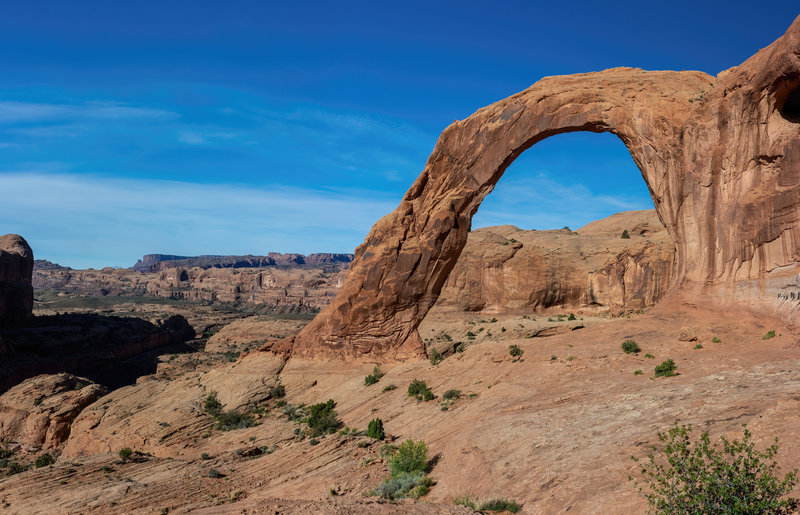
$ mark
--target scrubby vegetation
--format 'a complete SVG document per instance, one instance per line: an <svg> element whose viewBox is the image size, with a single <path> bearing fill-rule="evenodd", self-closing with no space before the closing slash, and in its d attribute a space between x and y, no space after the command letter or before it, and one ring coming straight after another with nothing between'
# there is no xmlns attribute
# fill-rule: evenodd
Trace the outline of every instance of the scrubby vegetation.
<svg viewBox="0 0 800 515"><path fill-rule="evenodd" d="M270 394L273 399L281 399L285 397L286 391L285 387L282 384L278 383L270 388Z"/></svg>
<svg viewBox="0 0 800 515"><path fill-rule="evenodd" d="M237 410L222 411L222 405L218 399L216 391L211 391L207 396L204 402L204 409L211 417L216 422L214 428L222 431L226 431L251 427L256 425L255 419L248 413L242 413Z"/></svg>
<svg viewBox="0 0 800 515"><path fill-rule="evenodd" d="M454 504L468 507L479 512L501 512L505 511L513 513L517 513L523 507L513 500L498 498L491 499L481 502L471 498L466 494L453 500Z"/></svg>
<svg viewBox="0 0 800 515"><path fill-rule="evenodd" d="M312 436L318 436L324 434L334 433L342 424L338 419L334 408L336 404L331 398L327 402L313 405L309 407L309 414L306 420L305 420L312 432Z"/></svg>
<svg viewBox="0 0 800 515"><path fill-rule="evenodd" d="M634 340L630 340L630 339L623 342L621 346L623 351L627 354L631 354L640 352L641 350L638 344Z"/></svg>
<svg viewBox="0 0 800 515"><path fill-rule="evenodd" d="M774 458L778 451L778 440L764 451L757 450L751 440L751 433L745 426L742 441L730 441L724 436L719 437L723 447L716 443L711 444L708 432L704 432L697 441L691 441L692 426L676 424L666 432L657 434L662 448L655 446L640 470L641 480L630 477L638 489L647 499L651 509L657 513L789 514L800 507L800 503L797 499L786 497L797 483L797 470L793 470L781 478Z"/></svg>
<svg viewBox="0 0 800 515"><path fill-rule="evenodd" d="M432 349L430 353L430 363L435 366L439 364L444 358L441 353L437 350L436 349Z"/></svg>
<svg viewBox="0 0 800 515"><path fill-rule="evenodd" d="M677 371L676 373L677 366L672 359L668 359L655 367L655 377L669 377L678 375Z"/></svg>
<svg viewBox="0 0 800 515"><path fill-rule="evenodd" d="M721 341L718 337L714 336L716 337L712 337L711 342L714 343L721 343Z"/></svg>
<svg viewBox="0 0 800 515"><path fill-rule="evenodd" d="M427 494L434 483L426 474L428 467L428 450L426 444L422 441L416 442L408 440L395 449L388 447L386 452L392 454L388 461L391 477L386 480L372 491L370 495L378 495L387 499L399 499L409 497L418 498Z"/></svg>
<svg viewBox="0 0 800 515"><path fill-rule="evenodd" d="M388 384L390 385L385 386L382 391L385 392L391 391L396 389L397 388L396 385L392 384Z"/></svg>
<svg viewBox="0 0 800 515"><path fill-rule="evenodd" d="M776 335L775 331L773 330L771 330L766 333L766 334L762 336L762 340L767 340L775 337Z"/></svg>
<svg viewBox="0 0 800 515"><path fill-rule="evenodd" d="M523 350L519 348L519 346L514 344L509 346L509 354L513 357L517 357L521 356L524 352Z"/></svg>
<svg viewBox="0 0 800 515"><path fill-rule="evenodd" d="M433 400L434 396L431 390L427 386L425 381L414 379L410 384L408 388L408 396L417 398L418 401L428 401Z"/></svg>
<svg viewBox="0 0 800 515"><path fill-rule="evenodd" d="M365 377L365 385L368 386L372 385L376 383L383 377L383 373L378 365L376 365L373 370L373 373Z"/></svg>
<svg viewBox="0 0 800 515"><path fill-rule="evenodd" d="M41 468L55 463L55 458L51 455L48 452L37 457L35 461L35 468Z"/></svg>
<svg viewBox="0 0 800 515"><path fill-rule="evenodd" d="M443 395L443 399L446 400L455 400L460 398L461 396L461 391L456 389L451 389L446 391Z"/></svg>
<svg viewBox="0 0 800 515"><path fill-rule="evenodd" d="M367 436L379 440L384 440L385 436L384 428L382 419L377 418L370 421L368 425L367 432Z"/></svg>
<svg viewBox="0 0 800 515"><path fill-rule="evenodd" d="M128 461L131 457L133 453L132 449L128 447L126 447L119 450L118 454L121 460L124 462Z"/></svg>

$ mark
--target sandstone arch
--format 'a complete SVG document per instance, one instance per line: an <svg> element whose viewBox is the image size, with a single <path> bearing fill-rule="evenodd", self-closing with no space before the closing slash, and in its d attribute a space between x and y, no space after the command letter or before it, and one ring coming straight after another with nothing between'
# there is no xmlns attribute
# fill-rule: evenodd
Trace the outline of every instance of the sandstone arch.
<svg viewBox="0 0 800 515"><path fill-rule="evenodd" d="M477 111L465 120L455 122L443 132L424 169L395 211L378 221L357 251L349 274L338 296L296 337L292 345L292 355L333 357L343 359L403 359L425 354L416 328L436 299L465 244L472 216L511 162L529 147L552 135L573 131L612 132L623 140L646 181L659 216L676 245L677 266L671 284L682 293L734 298L768 309L784 309L794 317L798 306L782 304L775 288L791 288L800 269L800 124L795 120L800 84L800 16L781 38L740 65L714 76L695 71L648 71L626 68L542 79L528 89Z"/></svg>

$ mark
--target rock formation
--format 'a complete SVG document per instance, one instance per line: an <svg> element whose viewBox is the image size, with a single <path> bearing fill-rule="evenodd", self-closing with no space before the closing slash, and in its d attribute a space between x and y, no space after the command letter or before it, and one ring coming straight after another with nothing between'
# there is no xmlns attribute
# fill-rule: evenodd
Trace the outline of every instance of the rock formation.
<svg viewBox="0 0 800 515"><path fill-rule="evenodd" d="M667 291L674 263L674 246L653 210L621 213L576 230L525 231L511 226L483 228L470 233L465 248L443 287L435 306L452 307L466 311L483 311L496 314L568 309L572 310L595 311L641 309L654 305ZM631 236L625 240L620 237L625 229Z"/></svg>
<svg viewBox="0 0 800 515"><path fill-rule="evenodd" d="M109 392L106 388L87 379L64 373L53 375L42 375L26 380L0 396L0 441L12 441L35 448L52 449L65 443L70 433L70 426L81 411L102 396Z"/></svg>
<svg viewBox="0 0 800 515"><path fill-rule="evenodd" d="M723 302L740 301L759 308L797 314L797 301L786 302L788 288L796 288L800 248L800 17L781 38L740 65L713 76L697 71L648 71L624 67L577 75L544 78L524 91L481 109L463 121L456 121L443 132L422 173L393 212L378 221L357 251L346 281L335 300L291 342L293 355L359 360L366 359L399 360L425 354L417 327L435 301L466 243L473 215L513 160L537 142L560 133L576 131L612 132L625 143L648 185L658 215L675 245L676 262L670 283L680 295L705 295Z"/></svg>
<svg viewBox="0 0 800 515"><path fill-rule="evenodd" d="M33 303L33 289L31 284L33 265L33 252L25 240L20 236L12 234L0 236L0 320L7 319L23 318L31 315ZM3 346L0 342L0 352Z"/></svg>
<svg viewBox="0 0 800 515"><path fill-rule="evenodd" d="M193 257L172 255L152 254L146 255L134 265L131 269L143 272L156 272L171 268L190 268L197 267L205 269L212 268L224 268L301 267L319 267L340 270L345 269L353 259L353 255L349 254L319 253L307 255L292 253L283 254L281 253L271 252L266 256L245 255L241 256L228 256L206 255Z"/></svg>

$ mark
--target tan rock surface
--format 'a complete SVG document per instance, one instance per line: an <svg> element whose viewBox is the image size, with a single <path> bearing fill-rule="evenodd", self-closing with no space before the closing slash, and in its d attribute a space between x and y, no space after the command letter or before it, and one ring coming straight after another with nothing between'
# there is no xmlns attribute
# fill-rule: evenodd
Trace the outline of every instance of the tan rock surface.
<svg viewBox="0 0 800 515"><path fill-rule="evenodd" d="M71 424L81 411L108 392L106 388L93 382L89 379L64 373L53 375L41 375L26 380L6 392L0 396L0 441L12 441L30 447L46 449L54 449L65 443L70 433Z"/></svg>
<svg viewBox="0 0 800 515"><path fill-rule="evenodd" d="M654 210L621 213L604 220L593 222L575 232L566 230L548 231L528 231L509 226L485 228L470 232L464 249L443 287L435 306L490 313L539 312L547 310L580 309L594 311L642 309L654 305L667 291L674 264L674 246ZM631 238L621 239L622 230L628 230Z"/></svg>
<svg viewBox="0 0 800 515"><path fill-rule="evenodd" d="M397 209L377 222L355 254L346 282L334 301L298 335L292 347L295 355L360 360L397 360L425 354L416 326L434 304L467 241L472 216L514 159L537 142L552 135L574 131L612 132L625 143L650 189L656 210L677 250L673 284L685 296L704 294L726 306L735 300L769 312L779 309L786 315L796 316L800 301L787 301L785 287L795 293L800 261L800 118L793 110L800 85L800 17L783 36L740 65L714 76L694 71L649 71L625 67L577 75L544 78L524 91L483 108L464 120L455 122L443 132L422 173L408 191Z"/></svg>
<svg viewBox="0 0 800 515"><path fill-rule="evenodd" d="M29 245L21 236L13 234L0 235L0 320L5 319L25 318L31 314L33 303L33 289L31 283L33 264L33 253ZM0 352L3 344L0 340Z"/></svg>

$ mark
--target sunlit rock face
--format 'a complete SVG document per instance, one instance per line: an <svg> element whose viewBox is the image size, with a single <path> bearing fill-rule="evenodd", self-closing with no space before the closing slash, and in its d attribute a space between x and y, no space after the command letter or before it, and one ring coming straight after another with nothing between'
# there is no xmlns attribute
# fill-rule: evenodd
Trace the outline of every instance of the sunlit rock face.
<svg viewBox="0 0 800 515"><path fill-rule="evenodd" d="M336 299L291 342L293 355L359 360L401 360L425 354L416 328L434 303L466 243L473 215L513 160L538 141L560 133L576 131L613 132L625 143L648 185L657 214L675 245L675 263L669 283L675 294L713 298L722 303L738 302L797 316L797 278L800 256L800 18L796 19L785 35L740 65L714 76L696 71L649 71L621 67L593 73L544 78L524 91L483 108L464 120L456 121L443 132L426 165L397 208L377 222L356 253L348 277Z"/></svg>

